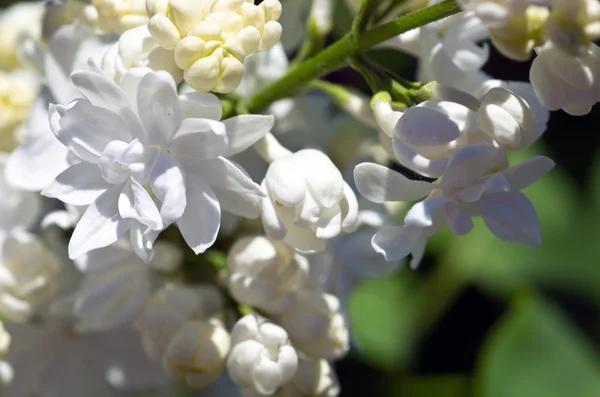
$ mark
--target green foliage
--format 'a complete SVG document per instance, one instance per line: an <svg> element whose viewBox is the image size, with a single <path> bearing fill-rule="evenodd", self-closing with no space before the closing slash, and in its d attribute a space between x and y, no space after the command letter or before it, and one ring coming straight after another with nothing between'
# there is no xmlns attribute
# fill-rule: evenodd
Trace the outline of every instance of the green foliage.
<svg viewBox="0 0 600 397"><path fill-rule="evenodd" d="M490 397L591 397L600 394L600 363L591 345L569 322L559 310L538 296L529 295L517 300L510 311L497 325L495 330L491 332L480 353L480 364L478 372L478 390L481 396Z"/></svg>
<svg viewBox="0 0 600 397"><path fill-rule="evenodd" d="M390 371L406 365L411 359L413 346L411 330L412 326L410 308L406 303L409 294L414 285L412 281L414 277L410 269L403 269L398 275L386 279L365 281L354 293L350 303L350 313L352 320L352 328L358 351L364 360L370 364L383 370Z"/></svg>

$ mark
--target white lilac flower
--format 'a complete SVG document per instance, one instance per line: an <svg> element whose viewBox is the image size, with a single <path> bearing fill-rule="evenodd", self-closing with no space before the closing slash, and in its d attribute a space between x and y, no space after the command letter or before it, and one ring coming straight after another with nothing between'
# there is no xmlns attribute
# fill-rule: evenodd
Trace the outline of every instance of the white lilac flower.
<svg viewBox="0 0 600 397"><path fill-rule="evenodd" d="M142 262L137 256L127 240L120 240L111 246L91 251L75 261L77 268L84 274L77 291L54 302L54 311L73 317L77 320L75 328L78 332L103 331L130 324L143 308L150 294L150 266ZM169 252L173 252L172 247L159 242L155 246L157 254L152 262L152 266L172 267L173 260L165 255L163 248Z"/></svg>
<svg viewBox="0 0 600 397"><path fill-rule="evenodd" d="M3 387L3 393L13 396L25 396L38 395L46 397L84 396L95 397L118 397L130 393L148 393L157 392L156 396L167 396L171 387L167 378L159 366L148 361L141 349L137 333L130 328L122 328L100 333L77 334L74 330L71 322L50 317L40 317L38 321L26 324L7 324L7 329L13 335L19 335L13 341L5 359L15 372L12 381Z"/></svg>
<svg viewBox="0 0 600 397"><path fill-rule="evenodd" d="M389 102L383 99L376 99L374 103L374 113L382 131L390 138L396 159L403 165L427 177L438 178L445 172L450 159L456 151L474 143L490 141L503 148L510 150L517 150L529 145L538 138L537 131L533 131L533 118L527 102L514 93L499 87L493 88L485 94L480 102L467 94L453 89L443 89L438 84L431 89L431 97L447 96L455 100L427 100L402 112L393 110Z"/></svg>
<svg viewBox="0 0 600 397"><path fill-rule="evenodd" d="M261 236L243 237L235 243L230 250L227 259L229 275L228 280L228 287L233 297L240 302L260 309L271 314L279 314L294 305L297 291L303 284L308 272L308 261L303 257L281 242L273 241Z"/></svg>
<svg viewBox="0 0 600 397"><path fill-rule="evenodd" d="M193 388L205 387L215 382L223 372L227 356L230 350L231 344L230 335L219 320L214 319L207 321L191 321L184 324L171 339L168 346L163 359L163 368L170 378L177 380L184 379Z"/></svg>
<svg viewBox="0 0 600 397"><path fill-rule="evenodd" d="M178 85L183 79L182 70L175 64L173 51L164 49L158 45L151 35L146 24L140 26L126 31L120 36L118 41L109 48L103 55L101 66L103 71L118 84L127 70L136 67L147 67L155 71L162 70L166 71L172 75Z"/></svg>
<svg viewBox="0 0 600 397"><path fill-rule="evenodd" d="M313 358L340 359L348 353L350 336L340 301L336 296L318 291L302 291L298 292L297 304L279 317L279 322L288 332L294 347Z"/></svg>
<svg viewBox="0 0 600 397"><path fill-rule="evenodd" d="M246 0L233 2L224 0L191 2L191 0L183 1L165 1L149 0L146 5L150 16L148 27L151 34L162 48L175 51L175 62L184 72L184 79L191 87L201 92L228 92L234 90L239 84L244 72L244 59L257 51L267 50L278 42L281 36L281 26L277 21L281 14L281 5L278 0L267 0L256 6L252 0Z"/></svg>
<svg viewBox="0 0 600 397"><path fill-rule="evenodd" d="M544 46L536 50L537 56L534 60L530 72L531 83L541 103L550 110L562 109L572 115L583 115L589 113L593 105L600 100L600 47L592 43L581 55L575 57L559 49L552 42L547 42Z"/></svg>
<svg viewBox="0 0 600 397"><path fill-rule="evenodd" d="M90 57L100 57L104 51L113 42L111 37L99 36L82 26L76 24L61 27L52 36L43 55L43 59L41 68L46 78L47 87L43 87L38 98L30 112L23 143L11 153L6 166L6 177L13 185L26 190L40 191L50 184L58 174L68 168L67 156L68 150L54 135L50 127L48 115L49 103L57 103L61 105L66 105L81 95L72 83L69 76L75 70L83 68Z"/></svg>
<svg viewBox="0 0 600 397"><path fill-rule="evenodd" d="M40 215L41 205L41 201L39 195L28 191L24 191L13 185L5 178L5 173L7 161L7 156L0 153L0 235L14 231L30 229L35 226L35 223Z"/></svg>
<svg viewBox="0 0 600 397"><path fill-rule="evenodd" d="M461 90L480 99L493 87L503 87L517 94L526 100L533 114L533 125L532 135L539 136L545 131L549 115L548 110L542 106L529 82L509 81L494 79L482 70L489 58L489 46L478 44L490 37L489 28L472 12L468 12L424 26L417 30L406 33L393 40L389 41L386 45L405 51L419 58L418 73L419 81L436 81L441 84Z"/></svg>
<svg viewBox="0 0 600 397"><path fill-rule="evenodd" d="M354 173L357 186L361 194L371 201L380 203L390 201L412 201L427 196L425 200L414 205L407 213L403 227L386 227L373 237L374 248L385 255L389 261L398 261L413 251L422 251L423 241L437 231L446 223L457 236L467 234L473 227L472 216L481 216L491 232L504 241L522 244L529 247L535 247L541 243L539 221L533 205L520 190L532 183L553 167L554 163L546 157L537 156L515 166L509 167L505 152L489 143L484 142L460 149L451 159L442 177L433 183L408 179L402 175L383 166L369 163L364 163L357 166Z"/></svg>
<svg viewBox="0 0 600 397"><path fill-rule="evenodd" d="M341 173L324 153L313 149L305 149L276 160L270 165L262 185L268 193L268 197L262 198L262 220L267 236L274 240L283 241L301 253L313 253L325 249L326 241L341 233L355 230L357 225L358 205L353 191L343 179Z"/></svg>
<svg viewBox="0 0 600 397"><path fill-rule="evenodd" d="M50 251L33 235L23 232L16 232L2 237L0 243L0 317L16 322L26 322L42 304L47 303L55 294L57 287L57 273L61 267Z"/></svg>
<svg viewBox="0 0 600 397"><path fill-rule="evenodd" d="M218 289L213 286L186 286L174 283L168 283L156 291L147 302L144 308L136 320L135 327L140 334L145 353L153 362L161 362L168 345L171 339L183 324L189 321L198 320L203 321L217 315L223 307L223 299Z"/></svg>
<svg viewBox="0 0 600 397"><path fill-rule="evenodd" d="M19 56L19 50L18 48L20 41L26 38L38 38L41 36L42 18L44 11L44 1L37 1L35 2L21 2L14 4L0 12L0 69L5 70L10 70L18 68L22 66L22 61Z"/></svg>
<svg viewBox="0 0 600 397"><path fill-rule="evenodd" d="M110 245L131 229L131 240L135 250L144 261L149 262L153 254L152 243L159 231L176 221L186 242L197 253L203 252L214 243L219 228L221 211L218 199L211 187L246 195L263 195L260 187L253 182L235 165L223 157L231 151L226 129L227 124L211 119L194 117L194 112L202 117L211 99L199 94L185 94L179 97L172 76L165 72L155 72L147 68L129 69L119 87L100 70L96 68L91 71L79 71L72 74L72 80L86 98L72 102L69 106L54 106L51 110L51 124L56 137L82 160L59 175L53 184L44 190L44 194L74 205L91 204L76 227L70 242L70 257L75 258L92 249ZM268 116L251 116L229 121L239 128L270 127ZM160 203L160 214L146 188L147 183Z"/></svg>
<svg viewBox="0 0 600 397"><path fill-rule="evenodd" d="M271 395L280 387L291 381L298 367L298 357L294 348L290 344L286 331L279 326L268 322L254 315L247 315L236 323L231 332L231 342L232 348L227 363L227 370L233 382L240 387L242 392L254 392L260 395Z"/></svg>
<svg viewBox="0 0 600 397"><path fill-rule="evenodd" d="M554 46L573 56L579 56L587 51L590 44L600 38L600 3L596 0L548 0L551 6L550 14L544 25L544 37L551 41Z"/></svg>
<svg viewBox="0 0 600 397"><path fill-rule="evenodd" d="M340 393L340 385L334 369L328 361L323 359L314 359L306 357L300 357L298 364L298 369L294 377L293 381L284 386L279 393L284 397L292 397L296 396L309 397L337 397Z"/></svg>

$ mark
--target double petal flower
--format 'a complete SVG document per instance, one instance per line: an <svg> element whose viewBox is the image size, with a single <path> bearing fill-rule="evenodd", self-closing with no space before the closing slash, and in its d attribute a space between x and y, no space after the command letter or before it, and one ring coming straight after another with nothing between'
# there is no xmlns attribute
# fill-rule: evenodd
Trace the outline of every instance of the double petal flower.
<svg viewBox="0 0 600 397"><path fill-rule="evenodd" d="M236 129L270 130L272 118L265 116L242 118L228 124L215 120L214 97L195 93L179 96L172 76L165 72L155 72L147 68L135 68L127 71L119 86L91 63L92 70L72 73L72 81L84 96L66 106L51 106L50 121L54 134L77 158L73 165L62 173L43 193L69 204L89 206L74 230L69 246L69 257L76 258L91 250L112 244L129 230L132 245L142 260L149 262L153 255L152 244L161 230L176 221L186 242L197 253L203 252L214 243L219 228L221 209L213 187L228 196L230 190L237 199L250 195L264 196L262 189L241 170L223 156L229 154L236 145L227 138L227 125L232 125L232 136L237 138Z"/></svg>

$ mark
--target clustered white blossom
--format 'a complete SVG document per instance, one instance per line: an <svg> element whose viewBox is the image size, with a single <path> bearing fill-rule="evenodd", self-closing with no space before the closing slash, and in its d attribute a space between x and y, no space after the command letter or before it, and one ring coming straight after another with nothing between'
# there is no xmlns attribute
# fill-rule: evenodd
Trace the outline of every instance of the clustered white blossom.
<svg viewBox="0 0 600 397"><path fill-rule="evenodd" d="M0 319L0 387L10 395L84 396L89 388L106 396L170 390L174 379L197 389L215 384L225 371L244 396L338 396L341 389L332 363L347 356L352 342L348 303L353 290L367 277L389 277L408 256L414 269L424 256L428 239L447 225L459 237L472 231L476 216L501 240L533 247L542 243L539 221L533 204L521 191L553 168L553 160L540 155L512 165L508 155L532 145L545 132L550 110L562 109L573 115L587 114L600 98L600 13L598 0L457 0L464 13L412 30L382 44L417 56L419 83L403 103L395 92L372 92L373 96L339 88L325 89L332 99L307 94L270 101L264 114L252 114L246 101L302 66L287 59L306 35L325 37L333 28L333 0L303 1L253 0L65 0L63 4L18 3L0 12ZM496 80L482 71L490 49L477 43L487 38L507 57L525 61L535 52L530 82ZM374 23L382 23L409 9L384 0L373 12ZM54 356L70 357L64 364L74 381L61 382ZM400 202L412 204L400 222L393 207ZM418 176L411 178L387 166L396 162ZM331 116L330 105L340 106L347 114ZM356 14L362 2L347 0L349 8ZM63 235L72 228L68 244Z"/></svg>

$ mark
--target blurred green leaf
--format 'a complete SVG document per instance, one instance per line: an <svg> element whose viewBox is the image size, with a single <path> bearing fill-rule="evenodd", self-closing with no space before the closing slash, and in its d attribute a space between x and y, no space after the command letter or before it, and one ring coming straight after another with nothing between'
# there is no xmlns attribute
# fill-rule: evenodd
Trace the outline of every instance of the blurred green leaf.
<svg viewBox="0 0 600 397"><path fill-rule="evenodd" d="M482 397L591 397L598 396L600 392L600 364L592 346L588 342L570 323L559 310L538 296L529 296L519 299L509 312L489 335L480 353L479 366L477 372L477 389Z"/></svg>
<svg viewBox="0 0 600 397"><path fill-rule="evenodd" d="M220 270L226 268L227 264L227 253L214 249L209 249L205 254L206 260L216 269Z"/></svg>
<svg viewBox="0 0 600 397"><path fill-rule="evenodd" d="M600 255L600 230L597 226L600 219L592 206L576 195L576 189L561 169L556 168L524 191L536 207L540 220L543 242L541 246L531 250L521 245L502 242L492 234L481 220L475 220L475 228L469 235L462 237L455 236L447 230L434 238L431 245L444 261L449 261L460 271L470 276L477 282L493 290L507 291L524 282L536 283L585 295L600 302L600 266L597 266L597 259ZM514 163L536 154L536 150L532 149L519 154Z"/></svg>
<svg viewBox="0 0 600 397"><path fill-rule="evenodd" d="M399 368L410 360L412 354L411 317L406 303L414 276L410 269L404 269L395 276L379 280L368 280L356 289L350 300L350 313L352 321L352 328L358 349L363 359L372 365L384 370L391 370Z"/></svg>
<svg viewBox="0 0 600 397"><path fill-rule="evenodd" d="M399 378L390 391L390 396L399 397L468 397L472 396L472 383L470 377L463 375L443 375L439 376L425 376L405 377Z"/></svg>

